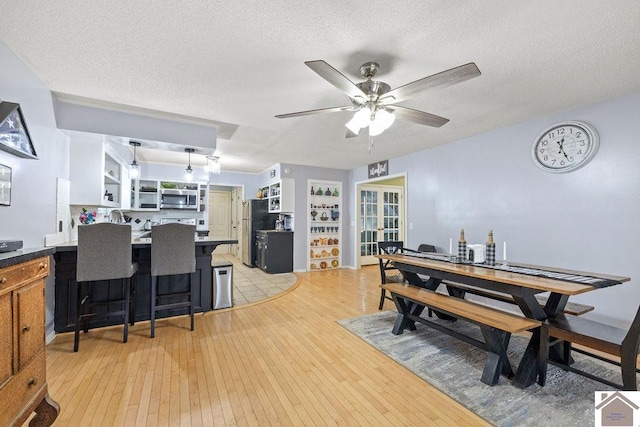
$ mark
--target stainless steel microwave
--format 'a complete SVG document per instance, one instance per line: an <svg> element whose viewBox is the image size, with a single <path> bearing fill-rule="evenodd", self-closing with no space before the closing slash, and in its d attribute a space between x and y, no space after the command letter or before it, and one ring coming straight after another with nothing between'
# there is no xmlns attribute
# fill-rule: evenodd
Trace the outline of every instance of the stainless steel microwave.
<svg viewBox="0 0 640 427"><path fill-rule="evenodd" d="M175 189L166 189L162 188L160 192L161 199L160 204L160 209L190 209L197 210L198 193L197 190Z"/></svg>

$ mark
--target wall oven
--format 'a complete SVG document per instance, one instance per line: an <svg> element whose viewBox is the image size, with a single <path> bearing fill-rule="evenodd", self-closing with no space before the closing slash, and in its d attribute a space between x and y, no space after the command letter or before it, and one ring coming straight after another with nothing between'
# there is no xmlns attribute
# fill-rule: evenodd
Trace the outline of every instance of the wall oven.
<svg viewBox="0 0 640 427"><path fill-rule="evenodd" d="M190 209L197 210L198 192L197 190L178 189L167 189L163 188L161 191L160 209Z"/></svg>

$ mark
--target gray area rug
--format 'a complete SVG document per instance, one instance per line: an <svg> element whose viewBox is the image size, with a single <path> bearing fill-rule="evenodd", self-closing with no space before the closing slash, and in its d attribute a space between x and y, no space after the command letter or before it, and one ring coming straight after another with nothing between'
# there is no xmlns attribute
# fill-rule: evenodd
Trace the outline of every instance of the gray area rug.
<svg viewBox="0 0 640 427"><path fill-rule="evenodd" d="M391 334L396 312L387 311L337 322L344 327L478 415L496 426L537 426L546 425L569 426L594 425L594 401L595 391L608 390L608 386L549 365L545 388L535 384L524 390L512 386L510 380L501 375L498 385L491 387L480 381L486 357L486 352L424 325L416 324L417 331L407 331L398 336ZM615 366L600 362L579 354L574 354L576 367L617 382L621 381L619 370ZM528 341L525 337L515 335L511 338L508 355L515 372ZM448 327L471 335L482 341L481 332L477 326L464 321L452 322L437 320Z"/></svg>

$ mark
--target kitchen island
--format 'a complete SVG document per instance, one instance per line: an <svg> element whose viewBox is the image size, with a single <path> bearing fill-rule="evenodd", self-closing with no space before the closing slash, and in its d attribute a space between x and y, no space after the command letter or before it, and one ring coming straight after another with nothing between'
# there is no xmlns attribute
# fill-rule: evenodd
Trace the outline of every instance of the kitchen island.
<svg viewBox="0 0 640 427"><path fill-rule="evenodd" d="M54 328L56 333L73 331L75 326L76 274L77 241L55 245L55 301ZM206 237L196 237L196 271L192 276L195 286L193 298L196 313L212 310L213 306L211 254L219 244L238 244L237 240L223 240ZM135 277L135 321L150 320L151 276L150 272L151 262L151 238L133 238L132 243L134 261L138 262L139 267ZM92 286L92 301L106 301L123 299L121 280L101 281L105 286ZM163 277L160 286L160 292L185 292L188 288L187 275ZM93 328L118 324L122 324L122 319L114 318L89 320L89 328ZM158 318L186 314L189 308L180 308L160 313Z"/></svg>

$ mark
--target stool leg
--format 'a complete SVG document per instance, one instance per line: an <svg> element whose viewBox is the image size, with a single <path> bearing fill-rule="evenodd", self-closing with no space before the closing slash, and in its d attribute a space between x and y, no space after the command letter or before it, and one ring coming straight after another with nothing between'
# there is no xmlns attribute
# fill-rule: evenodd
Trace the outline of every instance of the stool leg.
<svg viewBox="0 0 640 427"><path fill-rule="evenodd" d="M194 306L193 302L194 288L194 284L192 279L192 275L193 274L189 273L189 286L190 290L189 297L190 307L190 311L191 331L195 330L194 329Z"/></svg>
<svg viewBox="0 0 640 427"><path fill-rule="evenodd" d="M81 306L82 294L81 290L82 288L82 283L77 283L76 290L77 294L75 324L74 347L74 352L77 352L79 348L79 338L80 326L81 312L82 304Z"/></svg>
<svg viewBox="0 0 640 427"><path fill-rule="evenodd" d="M135 299L136 292L136 274L134 273L135 274L131 277L130 300L130 308L129 321L132 326L135 324L135 318L136 298Z"/></svg>
<svg viewBox="0 0 640 427"><path fill-rule="evenodd" d="M88 325L87 306L91 306L91 294L92 282L83 282L82 286L83 288L83 298L81 301L82 311L82 319L83 331L85 334L88 333Z"/></svg>
<svg viewBox="0 0 640 427"><path fill-rule="evenodd" d="M157 288L157 276L152 276L151 285L151 330L150 337L154 339L155 333L156 308Z"/></svg>
<svg viewBox="0 0 640 427"><path fill-rule="evenodd" d="M123 339L123 343L126 343L128 340L128 331L130 312L130 290L131 292L130 285L130 278L123 279L124 283L125 304L123 320L124 326Z"/></svg>

